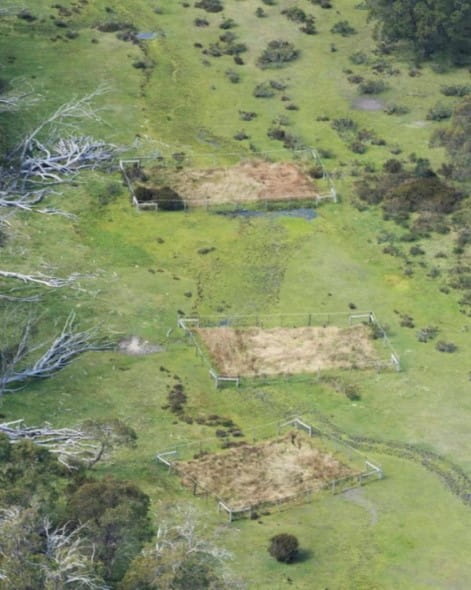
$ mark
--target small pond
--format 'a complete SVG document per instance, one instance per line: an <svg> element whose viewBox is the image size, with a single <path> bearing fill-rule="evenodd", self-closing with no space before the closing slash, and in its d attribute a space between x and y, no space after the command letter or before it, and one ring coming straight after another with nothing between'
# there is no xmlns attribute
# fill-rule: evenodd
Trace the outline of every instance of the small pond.
<svg viewBox="0 0 471 590"><path fill-rule="evenodd" d="M316 210L311 208L299 208L297 209L291 209L272 211L262 211L242 209L233 211L229 211L217 212L218 215L222 215L230 217L244 217L248 218L257 217L264 217L273 218L284 217L301 218L309 221L313 219L317 216Z"/></svg>

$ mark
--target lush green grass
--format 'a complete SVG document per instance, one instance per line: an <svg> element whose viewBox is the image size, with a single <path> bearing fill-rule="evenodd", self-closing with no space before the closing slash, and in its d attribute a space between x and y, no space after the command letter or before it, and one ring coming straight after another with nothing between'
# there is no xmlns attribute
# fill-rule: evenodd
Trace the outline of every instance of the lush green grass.
<svg viewBox="0 0 471 590"><path fill-rule="evenodd" d="M298 412L315 420L318 411L348 433L418 444L442 453L468 471L471 466L466 441L471 405L469 398L469 319L459 313L458 296L441 292L445 277L428 278L429 267L438 264L446 271L453 262L453 234L425 242L425 268L413 260L413 276L405 276L403 259L385 255L377 241L378 231L404 232L372 210L361 212L351 206L352 182L339 162L355 159L378 166L390 156L390 143L440 164L444 153L427 146L432 129L442 124L424 122L428 109L440 98L438 87L463 81L461 70L438 75L425 65L421 76L412 78L405 58L394 64L402 73L391 78L383 100L405 104L411 111L399 117L350 109L357 91L346 79L345 68L370 78L366 65L352 66L348 56L359 49L370 54L374 46L363 12L340 0L330 12L302 1L298 4L318 17L318 36L299 35L297 27L278 14L283 3L266 8L267 19L255 18L256 1L226 1L225 16L237 20L236 35L249 46L244 66L235 66L231 57L207 58L192 44L217 41L221 17L170 1L160 1L163 14L156 14L146 2L135 0L131 5L115 1L116 19L134 22L140 30L164 29L167 37L145 43L147 58L156 61L148 79L131 63L144 57L140 48L88 27L111 17L104 12L105 2L95 2L72 20L79 37L69 41L49 41L61 31L46 20L32 26L12 19L2 23L1 54L14 54L17 59L2 70L2 77L25 76L37 85L44 99L23 117L3 116L5 141L10 144L35 120L71 97L91 91L103 80L112 90L97 101L103 108L103 122L87 122L86 131L129 146L138 133L142 152L164 146L166 153L182 150L204 153L216 150L249 153L248 141L237 143L231 139L236 130L245 129L258 149L278 149L281 145L265 136L273 118L285 113L293 123L288 129L313 146L334 150L336 158L325 162L335 175L342 202L321 207L317 219L230 218L202 212L158 214L134 212L125 192L104 206L108 184L119 176L83 175L81 184L50 201L79 215L77 221L26 213L11 219L10 240L1 251L2 267L36 271L49 262L57 275L94 272L95 278L81 281L82 290L61 291L43 301L42 339L52 336L72 308L84 325L98 323L111 334L134 334L166 345L166 352L145 357L129 357L113 352L85 355L55 377L3 399L1 409L8 419L24 417L31 423L75 424L88 417L119 416L139 433L138 449L117 452L112 462L97 469L136 480L151 496L158 512L159 501L194 499L152 461L156 451L183 440L215 439L213 427L181 422L162 407L176 374L183 382L188 396L187 413L192 416L215 413L232 418L248 435L257 426ZM254 521L241 522L224 531L224 543L237 554L233 567L246 577L250 588L285 588L292 577L292 588L464 588L469 577L469 511L438 480L419 465L379 455L387 480L364 488L357 504L342 497L328 497ZM400 355L403 372L345 372L338 375L361 389L361 401L353 402L315 378L299 383L284 382L216 391L205 368L176 326L177 313L285 313L303 311L348 311L352 302L359 309L372 309L389 329L391 343ZM373 128L389 145L369 148L364 156L353 155L328 123L316 120L321 114L331 118L352 117L362 127ZM279 37L292 41L303 51L299 60L285 69L262 72L254 63L268 40ZM265 550L270 536L284 530L298 535L307 559L288 568L274 562ZM288 82L287 93L301 110L286 111L280 97L256 100L251 93L255 84L271 78ZM459 345L454 355L435 351L435 342L418 343L415 331L431 324L440 327L439 338ZM328 33L333 23L346 17L361 32L346 39ZM241 83L232 85L223 74L229 67L241 73ZM239 121L239 109L259 113L252 122ZM401 313L413 316L416 328L401 327ZM192 24L196 16L208 18L212 26L199 29ZM213 503L197 502L217 524ZM49 3L38 2L33 10L50 15ZM449 259L434 259L440 249L448 253ZM197 252L206 246L215 249L206 255Z"/></svg>

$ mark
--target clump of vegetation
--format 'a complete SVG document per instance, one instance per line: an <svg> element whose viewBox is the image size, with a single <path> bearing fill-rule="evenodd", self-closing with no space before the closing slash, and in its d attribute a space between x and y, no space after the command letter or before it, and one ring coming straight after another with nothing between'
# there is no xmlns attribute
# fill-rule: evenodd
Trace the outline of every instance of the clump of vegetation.
<svg viewBox="0 0 471 590"><path fill-rule="evenodd" d="M438 341L435 347L437 351L449 353L454 353L458 349L457 345L452 342L440 341Z"/></svg>
<svg viewBox="0 0 471 590"><path fill-rule="evenodd" d="M298 555L299 545L298 539L293 535L285 533L276 535L270 539L270 544L268 548L268 553L278 561L284 563L292 563Z"/></svg>
<svg viewBox="0 0 471 590"><path fill-rule="evenodd" d="M430 108L426 116L426 120L439 121L445 120L450 118L452 114L452 109L449 107L441 103L437 103L437 104Z"/></svg>
<svg viewBox="0 0 471 590"><path fill-rule="evenodd" d="M252 111L239 111L239 118L244 121L250 121L257 117L257 113Z"/></svg>
<svg viewBox="0 0 471 590"><path fill-rule="evenodd" d="M285 16L290 20L294 22L301 23L305 22L307 17L306 13L300 7L294 6L282 10L281 13Z"/></svg>
<svg viewBox="0 0 471 590"><path fill-rule="evenodd" d="M350 55L349 59L352 63L356 65L367 64L368 62L368 56L365 52L361 51L357 51Z"/></svg>
<svg viewBox="0 0 471 590"><path fill-rule="evenodd" d="M439 331L438 327L434 326L429 326L419 330L417 333L417 340L420 342L424 343L429 342L429 341L434 339L438 335Z"/></svg>
<svg viewBox="0 0 471 590"><path fill-rule="evenodd" d="M339 34L345 37L350 36L357 33L354 27L350 25L350 23L346 20L342 20L334 24L330 31L335 34Z"/></svg>
<svg viewBox="0 0 471 590"><path fill-rule="evenodd" d="M195 7L203 9L208 12L215 13L220 12L225 8L221 0L200 0L195 3Z"/></svg>
<svg viewBox="0 0 471 590"><path fill-rule="evenodd" d="M369 95L374 94L378 94L386 90L388 86L383 80L379 79L369 79L364 81L359 85L359 90L361 94L367 94Z"/></svg>
<svg viewBox="0 0 471 590"><path fill-rule="evenodd" d="M233 70L227 70L225 73L226 77L228 78L230 82L235 84L240 82L240 74L236 72Z"/></svg>
<svg viewBox="0 0 471 590"><path fill-rule="evenodd" d="M226 18L220 23L219 28L224 29L226 30L231 29L237 26L237 23L231 18Z"/></svg>
<svg viewBox="0 0 471 590"><path fill-rule="evenodd" d="M446 96L450 96L463 97L471 94L471 85L447 85L440 88L441 93Z"/></svg>
<svg viewBox="0 0 471 590"><path fill-rule="evenodd" d="M264 82L259 84L254 88L253 92L253 96L257 98L270 98L274 96L275 92L272 86L271 86L269 82Z"/></svg>
<svg viewBox="0 0 471 590"><path fill-rule="evenodd" d="M300 51L290 42L278 39L269 42L267 47L257 61L257 65L262 69L271 68L277 68L282 67L295 60L299 57Z"/></svg>
<svg viewBox="0 0 471 590"><path fill-rule="evenodd" d="M407 114L410 110L407 106L394 103L390 103L384 108L384 112L389 115L400 115Z"/></svg>

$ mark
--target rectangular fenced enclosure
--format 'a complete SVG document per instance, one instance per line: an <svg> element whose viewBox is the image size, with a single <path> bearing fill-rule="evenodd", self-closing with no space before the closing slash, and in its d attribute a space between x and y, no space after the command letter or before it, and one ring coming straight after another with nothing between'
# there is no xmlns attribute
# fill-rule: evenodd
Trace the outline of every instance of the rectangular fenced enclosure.
<svg viewBox="0 0 471 590"><path fill-rule="evenodd" d="M148 159L121 160L120 167L131 194L132 203L139 209L169 211L184 210L201 207L217 212L229 212L235 210L272 210L304 208L311 208L324 200L337 201L335 187L315 149L294 151L292 161L279 161L280 151L260 153L249 158L236 154L224 153L189 156L185 154L176 154Z"/></svg>
<svg viewBox="0 0 471 590"><path fill-rule="evenodd" d="M266 379L311 374L330 369L400 369L399 359L373 312L340 313L308 313L241 316L204 316L196 318L180 318L177 323L186 333L200 356L206 364L217 387L226 384L242 385L246 379Z"/></svg>
<svg viewBox="0 0 471 590"><path fill-rule="evenodd" d="M293 503L310 501L317 494L323 491L338 493L384 477L381 468L359 452L307 423L300 418L296 417L281 423L264 425L252 432L251 443L244 441L225 445L226 450L216 449L213 441L183 444L176 448L159 452L155 459L181 478L182 485L190 489L194 495L213 499L217 502L218 510L227 514L229 520L251 516L257 511L269 508L288 506Z"/></svg>

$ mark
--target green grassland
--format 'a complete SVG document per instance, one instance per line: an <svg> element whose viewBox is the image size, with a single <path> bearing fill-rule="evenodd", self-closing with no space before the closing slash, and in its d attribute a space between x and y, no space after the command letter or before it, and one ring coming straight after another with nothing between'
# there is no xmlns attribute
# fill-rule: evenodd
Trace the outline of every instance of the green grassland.
<svg viewBox="0 0 471 590"><path fill-rule="evenodd" d="M29 423L75 424L87 418L119 417L138 431L138 449L120 451L95 471L133 479L151 496L157 519L162 501L194 501L223 534L222 543L235 554L231 566L253 588L347 589L468 588L470 578L470 510L441 480L419 463L372 450L372 457L384 467L386 479L360 490L355 496L325 496L309 504L226 526L216 513L214 502L197 501L153 461L156 451L186 440L216 439L214 427L182 421L166 408L168 390L179 378L188 397L185 414L192 417L214 414L231 418L248 436L259 425L300 413L321 426L329 422L347 434L416 445L439 454L468 473L471 467L468 431L471 412L469 350L470 318L461 310L458 291L443 292L448 270L456 263L453 232L420 242L426 254L409 258L412 273L405 273L404 259L383 254L378 232L405 233L373 208L361 212L354 206L352 169L367 164L378 167L400 146L404 158L413 152L438 166L446 159L443 150L428 148L432 131L446 124L426 120L427 111L438 102L453 105L456 99L439 95L440 86L468 82L464 70L450 68L440 75L425 63L417 77L408 76L413 65L407 53L384 58L401 72L396 76L381 75L390 87L376 98L409 107L403 116L352 108L359 89L347 80L346 68L366 78L375 77L368 64L352 65L349 55L362 50L373 60L372 24L366 22L366 13L349 0L334 0L334 9L325 10L304 0L263 5L267 18L255 17L256 0L226 0L224 13L211 14L176 1L92 1L68 19L66 30L54 25L49 2L37 0L29 9L41 18L30 24L9 16L0 22L0 54L14 57L5 63L0 77L28 80L41 95L40 103L20 114L1 114L1 144L13 145L32 125L61 104L106 83L110 91L96 99L103 120L83 122L83 131L127 147L126 155L186 151L197 161L199 154L234 152L246 157L253 152L275 150L275 159L291 159L292 153L265 135L275 118L285 114L291 122L287 129L311 146L334 153L323 162L334 178L341 202L322 205L315 219L227 217L204 211L147 214L133 209L125 186L117 196L109 186L121 181L119 174L85 173L75 187L67 187L49 202L77 215L77 220L22 212L10 219L9 239L0 250L1 268L33 273L49 263L59 277L74 272L95 274L79 283L81 288L47 294L41 304L40 338L51 338L72 309L83 326L98 324L110 335L136 335L166 347L162 354L134 357L114 352L88 353L50 380L29 384L25 390L3 397L1 411L9 421L23 416ZM216 390L204 365L176 325L178 312L239 314L348 311L352 303L360 310L372 309L384 325L401 360L402 372L348 371L331 374L359 388L361 399L353 402L317 376L300 381L289 380ZM217 42L223 17L235 19L237 40L247 44L243 65L235 65L232 56L208 57L193 45ZM386 145L369 145L365 154L353 154L328 122L316 118L353 118L360 128L373 129ZM301 58L282 69L260 70L255 62L268 41L279 38L295 43ZM265 550L271 535L286 531L297 535L305 555L290 567L275 562ZM96 24L111 20L133 23L139 31L163 31L165 36L136 45L95 29ZM280 15L280 8L296 5L316 16L317 36L299 33L299 26ZM427 326L438 326L440 339L457 344L453 355L436 351L435 342L419 343L415 332ZM270 79L288 84L272 98L258 99L251 94L255 85ZM335 22L347 19L359 32L346 38L329 32ZM78 38L50 40L68 29L79 32ZM250 122L239 120L239 109L259 114ZM240 83L231 83L224 72L229 69L240 72ZM237 142L232 136L243 128L251 139ZM284 92L300 110L285 110ZM404 314L413 317L414 328L400 325ZM209 26L195 27L194 18L207 18ZM429 269L438 265L443 273L431 278ZM469 261L469 244L460 261ZM132 67L142 59L148 68ZM448 258L434 258L442 250Z"/></svg>

